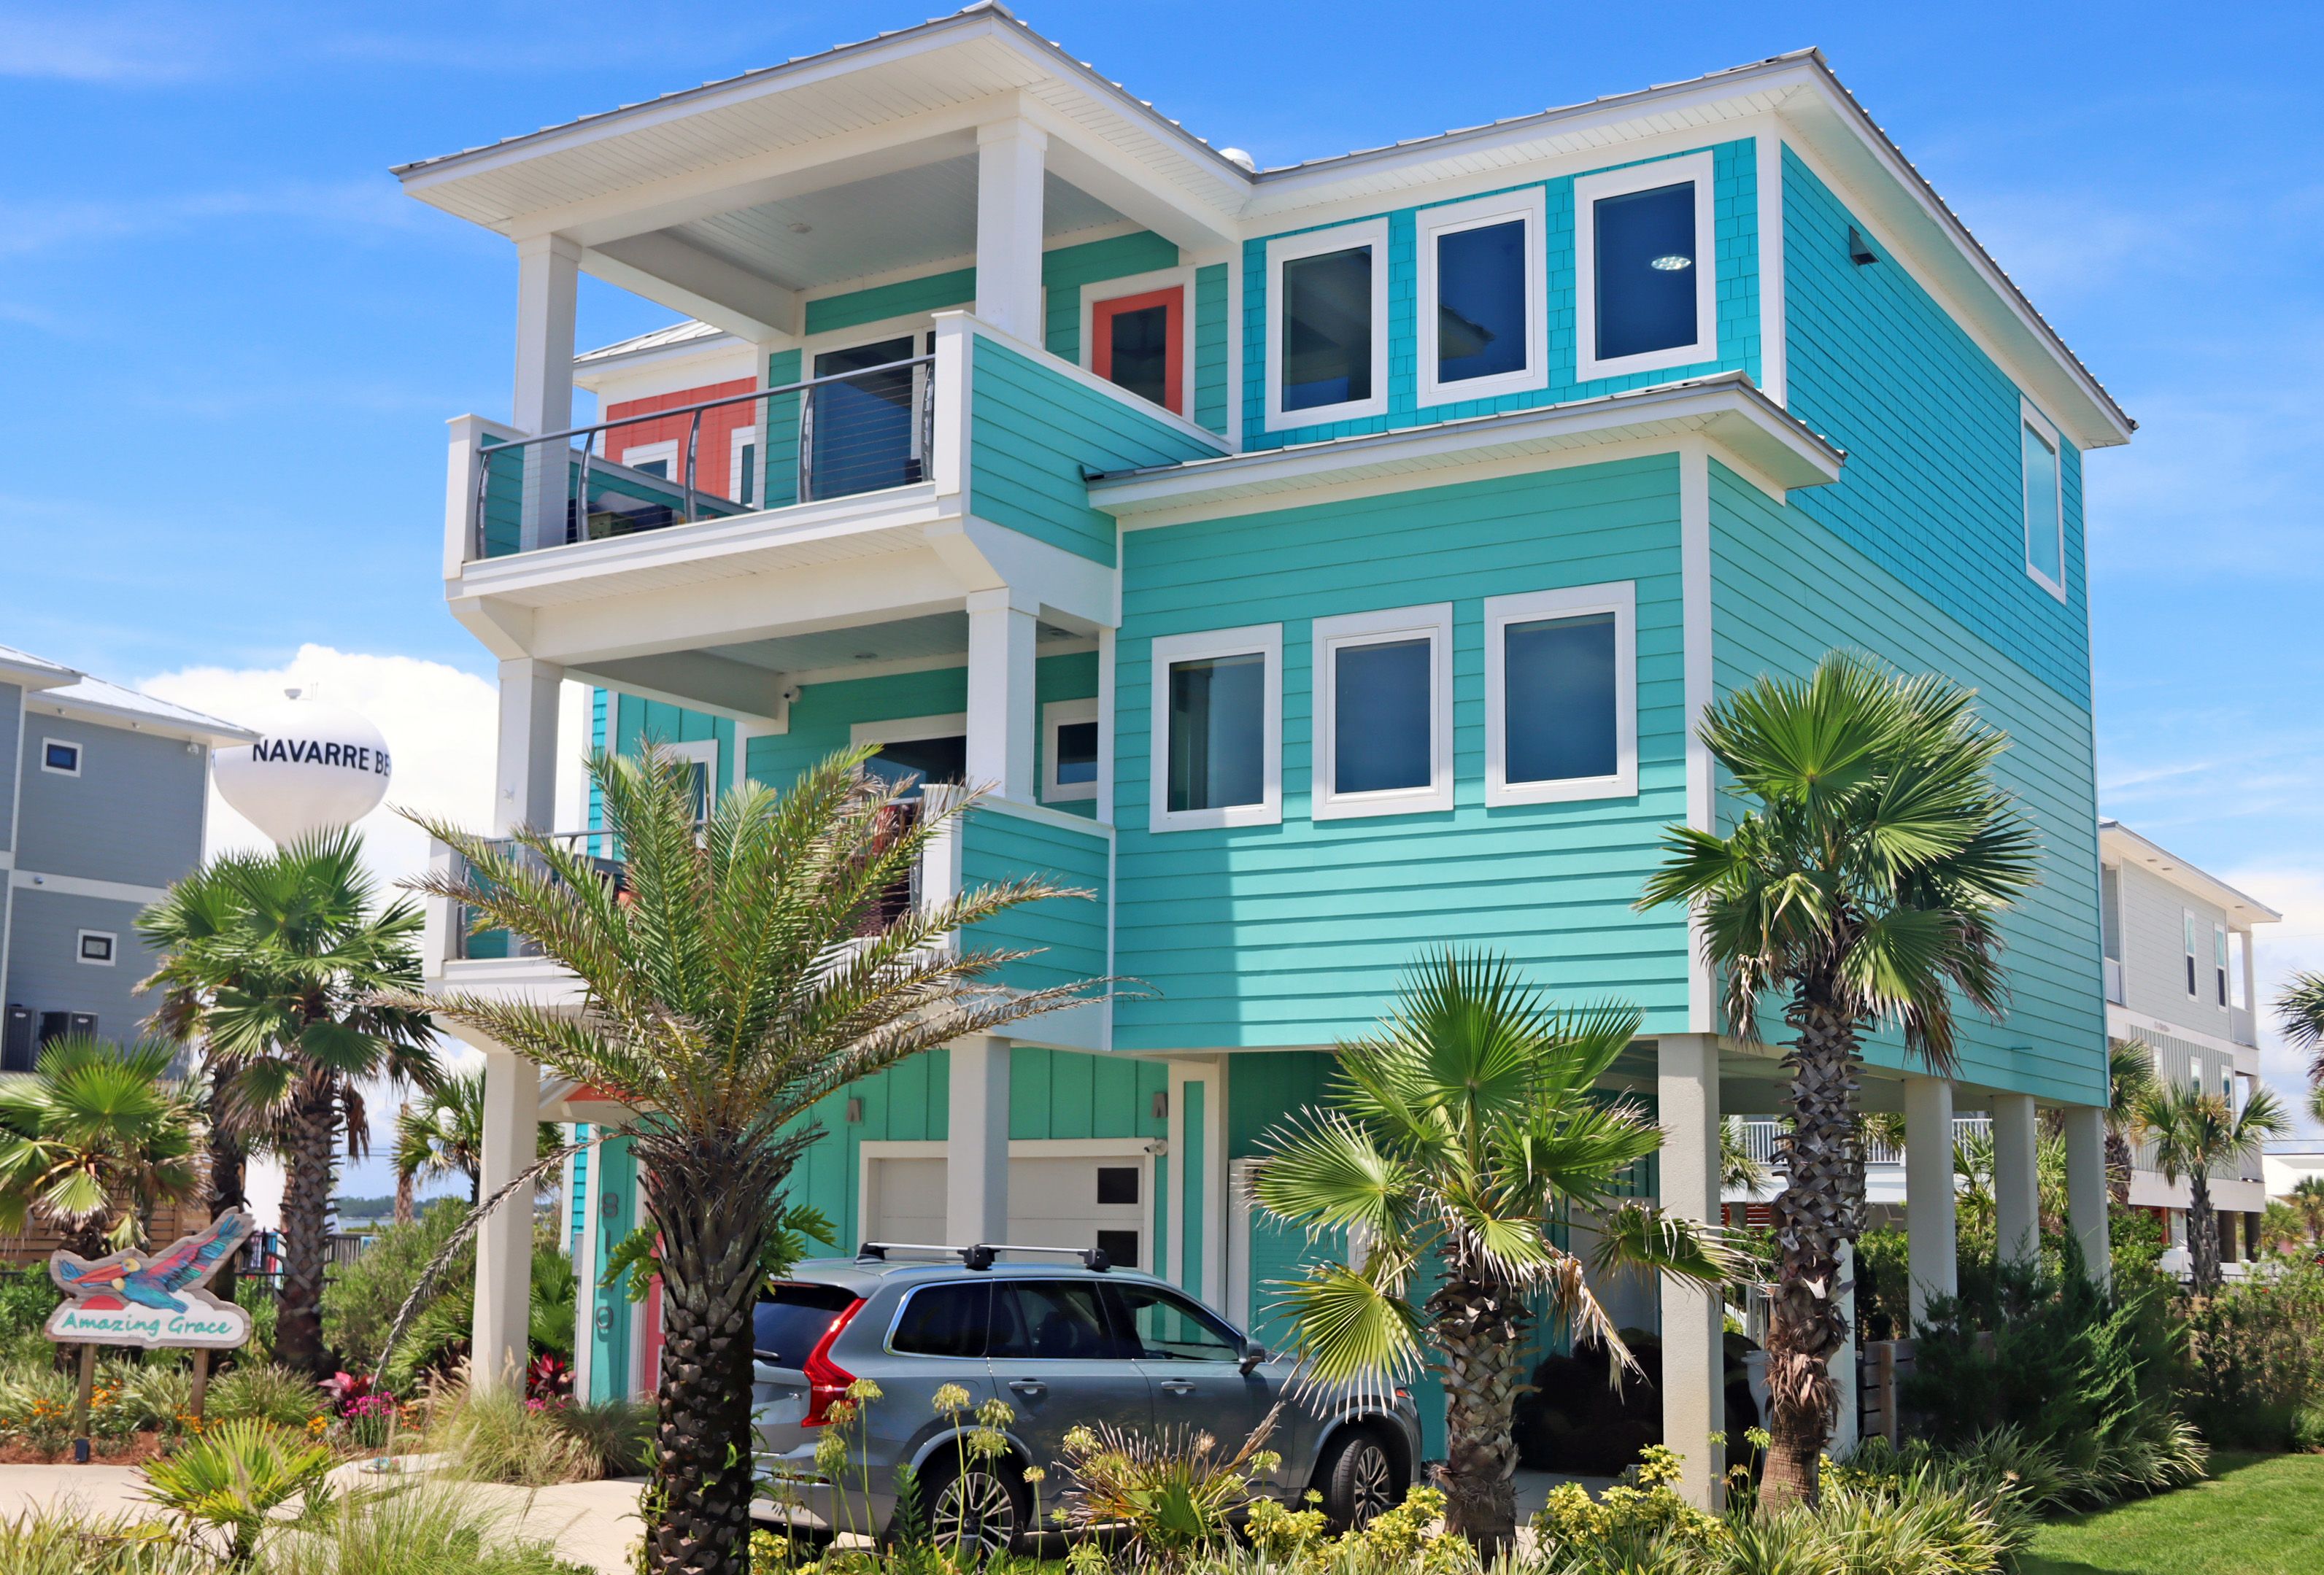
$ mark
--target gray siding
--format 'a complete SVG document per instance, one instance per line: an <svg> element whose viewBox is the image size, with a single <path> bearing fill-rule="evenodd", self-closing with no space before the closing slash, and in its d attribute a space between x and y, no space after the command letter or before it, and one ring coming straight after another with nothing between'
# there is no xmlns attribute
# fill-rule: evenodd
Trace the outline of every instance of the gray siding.
<svg viewBox="0 0 2324 1575"><path fill-rule="evenodd" d="M7 987L8 1002L31 1008L36 1018L43 1011L71 1010L97 1013L99 1036L125 1043L141 1036L140 1025L156 1003L152 998L134 996L133 987L152 971L153 960L133 927L141 903L69 895L20 885L13 893L13 919ZM115 961L107 967L78 961L78 935L84 929L115 935Z"/></svg>
<svg viewBox="0 0 2324 1575"><path fill-rule="evenodd" d="M2232 1094L2233 1056L2178 1037L2133 1027L2129 1036L2147 1045L2153 1054L2157 1077L2168 1084L2193 1081L2208 1093ZM2230 1159L2213 1165L2213 1175L2236 1180L2248 1168L2256 1175L2258 1166ZM2141 1141L2135 1162L2141 1169L2153 1170L2152 1141Z"/></svg>
<svg viewBox="0 0 2324 1575"><path fill-rule="evenodd" d="M2135 1011L2220 1039L2231 1038L2230 1010L2218 1004L2213 972L2213 926L2227 922L2225 911L2202 903L2135 864L2126 864L2120 871L2125 1006ZM2190 999L2186 987L2184 916L2190 911L2196 918L2197 994Z"/></svg>
<svg viewBox="0 0 2324 1575"><path fill-rule="evenodd" d="M8 851L13 845L20 723L23 692L18 685L0 683L0 852Z"/></svg>
<svg viewBox="0 0 2324 1575"><path fill-rule="evenodd" d="M207 751L177 740L42 714L36 708L27 717L17 867L21 870L159 888L188 873L200 861ZM42 770L40 759L42 741L51 737L82 745L82 769L78 778Z"/></svg>

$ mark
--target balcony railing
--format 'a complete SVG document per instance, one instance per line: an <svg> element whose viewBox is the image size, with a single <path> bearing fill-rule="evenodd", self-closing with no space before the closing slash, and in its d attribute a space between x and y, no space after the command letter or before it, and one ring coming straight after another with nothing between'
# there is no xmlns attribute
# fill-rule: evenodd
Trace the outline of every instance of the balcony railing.
<svg viewBox="0 0 2324 1575"><path fill-rule="evenodd" d="M599 539L911 484L926 479L934 425L932 356L921 356L532 438L481 437L475 456L469 559L502 557L535 548Z"/></svg>
<svg viewBox="0 0 2324 1575"><path fill-rule="evenodd" d="M1744 1149L1754 1161L1766 1166L1775 1163L1777 1138L1784 1123L1773 1118L1737 1118ZM1876 1136L1866 1143L1866 1164L1873 1165L1901 1165L1904 1159L1904 1147ZM1971 1138L1990 1136L1990 1119L1983 1116L1954 1117L1952 1136L1957 1145Z"/></svg>
<svg viewBox="0 0 2324 1575"><path fill-rule="evenodd" d="M2103 960L2104 990L2106 1000L2115 1004L2126 1004L2125 966L2120 959L2107 957Z"/></svg>

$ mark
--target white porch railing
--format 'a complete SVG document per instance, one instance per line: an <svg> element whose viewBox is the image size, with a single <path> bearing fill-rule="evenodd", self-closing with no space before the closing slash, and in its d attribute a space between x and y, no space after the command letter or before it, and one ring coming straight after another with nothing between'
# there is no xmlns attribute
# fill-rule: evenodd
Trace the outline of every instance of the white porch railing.
<svg viewBox="0 0 2324 1575"><path fill-rule="evenodd" d="M1735 1119L1739 1127L1743 1147L1753 1160L1762 1165L1774 1165L1776 1160L1776 1140L1784 1123L1775 1118L1748 1117ZM1867 1165L1897 1166L1904 1162L1904 1146L1876 1136L1867 1143ZM1970 1138L1989 1137L1990 1119L1984 1116L1963 1116L1953 1119L1953 1138L1956 1145Z"/></svg>

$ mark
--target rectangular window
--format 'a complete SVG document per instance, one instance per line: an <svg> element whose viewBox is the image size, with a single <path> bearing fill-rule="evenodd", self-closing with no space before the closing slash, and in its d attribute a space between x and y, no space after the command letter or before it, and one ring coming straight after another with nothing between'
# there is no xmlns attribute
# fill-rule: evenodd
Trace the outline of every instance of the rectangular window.
<svg viewBox="0 0 2324 1575"><path fill-rule="evenodd" d="M1310 815L1323 819L1445 810L1452 808L1452 608L1449 603L1314 620L1313 633L1316 742Z"/></svg>
<svg viewBox="0 0 2324 1575"><path fill-rule="evenodd" d="M1274 363L1268 386L1268 425L1278 428L1382 415L1388 407L1387 221L1377 219L1282 238L1268 243L1268 343Z"/></svg>
<svg viewBox="0 0 2324 1575"><path fill-rule="evenodd" d="M1711 155L1697 152L1575 180L1577 381L1584 382L1717 360L1716 282Z"/></svg>
<svg viewBox="0 0 2324 1575"><path fill-rule="evenodd" d="M803 442L807 458L803 501L817 501L915 484L924 479L921 423L918 416L927 368L898 364L916 358L916 338L906 336L814 355L813 377L845 379L816 385L802 401Z"/></svg>
<svg viewBox="0 0 2324 1575"><path fill-rule="evenodd" d="M1631 796L1637 792L1634 584L1617 583L1492 598L1485 602L1487 705L1487 805L1493 806Z"/></svg>
<svg viewBox="0 0 2324 1575"><path fill-rule="evenodd" d="M1153 776L1151 822L1154 831L1280 823L1281 630L1278 624L1157 639L1153 643L1151 726L1157 760Z"/></svg>
<svg viewBox="0 0 2324 1575"><path fill-rule="evenodd" d="M1543 191L1537 189L1422 210L1418 217L1419 403L1424 406L1460 400L1486 398L1546 387L1545 220Z"/></svg>
<svg viewBox="0 0 2324 1575"><path fill-rule="evenodd" d="M82 930L78 933L78 960L86 964L109 966L115 964L117 942L116 934Z"/></svg>
<svg viewBox="0 0 2324 1575"><path fill-rule="evenodd" d="M1044 705L1044 778L1041 797L1048 802L1093 801L1097 797L1099 736L1097 702L1093 698L1051 702Z"/></svg>
<svg viewBox="0 0 2324 1575"><path fill-rule="evenodd" d="M623 449L621 463L632 469L666 480L678 480L678 444L673 439Z"/></svg>
<svg viewBox="0 0 2324 1575"><path fill-rule="evenodd" d="M44 738L42 751L42 768L44 771L78 778L81 773L81 746L75 742Z"/></svg>
<svg viewBox="0 0 2324 1575"><path fill-rule="evenodd" d="M2228 933L2225 926L2214 926L2214 966L2217 1003L2223 1009L2229 1006L2229 963Z"/></svg>
<svg viewBox="0 0 2324 1575"><path fill-rule="evenodd" d="M1185 413L1185 338L1184 287L1176 285L1095 302L1091 309L1091 369L1098 375L1173 412Z"/></svg>
<svg viewBox="0 0 2324 1575"><path fill-rule="evenodd" d="M2055 428L2028 404L2021 404L2021 435L2025 559L2029 575L2057 598L2065 599L2064 537L2060 436Z"/></svg>
<svg viewBox="0 0 2324 1575"><path fill-rule="evenodd" d="M2191 912L2182 910L2186 992L2190 999L2199 997L2196 918Z"/></svg>

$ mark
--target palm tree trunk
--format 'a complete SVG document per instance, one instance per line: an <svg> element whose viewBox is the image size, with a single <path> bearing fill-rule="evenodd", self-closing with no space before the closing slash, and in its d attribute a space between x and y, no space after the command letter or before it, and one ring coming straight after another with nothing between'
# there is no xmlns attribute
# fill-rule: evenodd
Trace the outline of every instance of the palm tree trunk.
<svg viewBox="0 0 2324 1575"><path fill-rule="evenodd" d="M1793 1128L1781 1140L1785 1184L1773 1204L1779 1254L1767 1340L1770 1443L1762 1482L1762 1500L1771 1506L1817 1498L1821 1455L1833 1430L1838 1395L1829 1363L1845 1346L1849 1328L1840 1277L1843 1249L1861 1233L1863 1158L1856 1105L1856 1026L1833 1009L1825 992L1809 985L1785 1015L1798 1032L1785 1063L1793 1075L1786 1093Z"/></svg>
<svg viewBox="0 0 2324 1575"><path fill-rule="evenodd" d="M2118 1126L2109 1123L2105 1136L2105 1158L2109 1195L2116 1205L2128 1206L2133 1159L2131 1147L2126 1135Z"/></svg>
<svg viewBox="0 0 2324 1575"><path fill-rule="evenodd" d="M208 1124L208 1158L210 1218L214 1221L233 1210L246 1207L245 1179L247 1153L242 1137L221 1120L214 1091L206 1114ZM235 1260L230 1257L207 1287L222 1302L235 1303L237 1273Z"/></svg>
<svg viewBox="0 0 2324 1575"><path fill-rule="evenodd" d="M747 1575L752 1476L751 1422L752 1314L760 1286L759 1260L766 1226L765 1189L736 1184L742 1167L704 1145L688 1155L682 1169L659 1154L648 1156L648 1210L660 1235L663 1345L658 1377L654 1480L664 1497L659 1515L645 1531L649 1575Z"/></svg>
<svg viewBox="0 0 2324 1575"><path fill-rule="evenodd" d="M410 1173L399 1171L397 1175L393 1206L393 1223L400 1226L414 1223L416 1217L415 1201L416 1179Z"/></svg>
<svg viewBox="0 0 2324 1575"><path fill-rule="evenodd" d="M2213 1208L2208 1184L2208 1175L2200 1168L2190 1174L2190 1194L2187 1218L2193 1288L2198 1294L2207 1294L2218 1290L2222 1279L2217 1211Z"/></svg>
<svg viewBox="0 0 2324 1575"><path fill-rule="evenodd" d="M1513 1409L1522 1382L1521 1343L1526 1317L1522 1303L1511 1289L1475 1276L1448 1276L1446 1284L1429 1297L1426 1308L1443 1357L1443 1386L1446 1401L1447 1458L1443 1475L1447 1530L1466 1539L1486 1562L1515 1548L1516 1514L1513 1477L1517 1457L1513 1437Z"/></svg>
<svg viewBox="0 0 2324 1575"><path fill-rule="evenodd" d="M325 1378L332 1370L322 1340L320 1303L327 1255L329 1207L335 1172L334 1151L337 1125L337 1102L329 1082L317 1077L301 1084L290 1119L290 1139L282 1202L282 1271L275 1344L275 1358L283 1367Z"/></svg>

